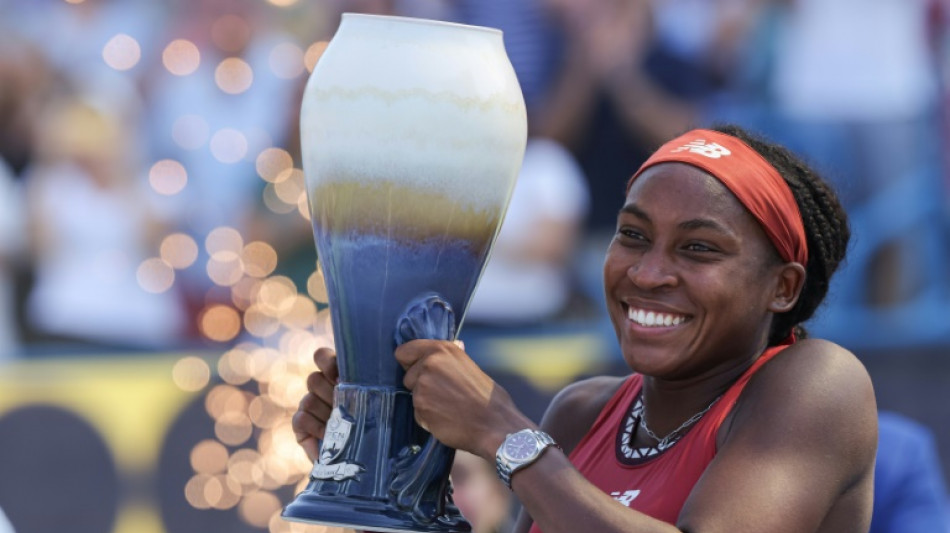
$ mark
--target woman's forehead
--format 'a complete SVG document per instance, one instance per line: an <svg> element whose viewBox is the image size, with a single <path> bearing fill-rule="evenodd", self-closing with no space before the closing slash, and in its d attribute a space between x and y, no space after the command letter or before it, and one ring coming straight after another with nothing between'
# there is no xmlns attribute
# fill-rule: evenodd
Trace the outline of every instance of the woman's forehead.
<svg viewBox="0 0 950 533"><path fill-rule="evenodd" d="M730 217L745 215L751 219L751 215L727 187L714 177L703 170L688 164L674 162L658 164L645 170L633 183L627 195L626 204L634 204L641 210L648 212L660 212L670 214L674 212L696 215L703 214L707 216Z"/></svg>

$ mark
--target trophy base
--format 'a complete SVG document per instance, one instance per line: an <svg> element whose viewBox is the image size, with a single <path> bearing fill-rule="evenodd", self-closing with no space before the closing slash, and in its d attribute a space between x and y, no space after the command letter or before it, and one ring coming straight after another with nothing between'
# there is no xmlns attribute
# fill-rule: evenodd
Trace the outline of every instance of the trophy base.
<svg viewBox="0 0 950 533"><path fill-rule="evenodd" d="M286 506L282 514L283 519L290 521L375 532L398 533L468 533L472 531L470 524L457 512L450 512L429 523L420 523L410 514L385 503L353 498L321 496L305 492L298 495L296 499Z"/></svg>

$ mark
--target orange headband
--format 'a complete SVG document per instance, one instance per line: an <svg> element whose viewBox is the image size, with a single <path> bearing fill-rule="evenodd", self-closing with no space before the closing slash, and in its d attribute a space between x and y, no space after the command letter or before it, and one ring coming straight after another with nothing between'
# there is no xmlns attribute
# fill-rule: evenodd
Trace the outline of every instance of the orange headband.
<svg viewBox="0 0 950 533"><path fill-rule="evenodd" d="M757 219L784 260L807 265L808 254L804 226L799 209L791 190L775 168L758 153L738 138L719 132L697 128L664 144L644 163L628 182L627 187L628 192L634 181L649 167L666 162L681 162L697 167L707 172L724 184L752 214Z"/></svg>

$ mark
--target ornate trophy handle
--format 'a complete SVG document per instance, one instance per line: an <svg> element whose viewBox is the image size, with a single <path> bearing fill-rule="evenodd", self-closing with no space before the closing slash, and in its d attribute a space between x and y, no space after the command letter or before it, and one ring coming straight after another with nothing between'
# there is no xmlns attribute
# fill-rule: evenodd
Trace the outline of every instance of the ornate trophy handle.
<svg viewBox="0 0 950 533"><path fill-rule="evenodd" d="M411 513L419 521L429 523L436 519L445 520L447 516L460 516L452 501L448 476L456 451L444 445L430 435L423 447L409 446L402 449L394 461L393 474L390 490L394 495L397 506ZM397 346L414 339L454 340L456 333L455 315L449 303L438 294L430 293L414 300L400 317L395 330L395 341ZM447 505L453 512L445 513Z"/></svg>

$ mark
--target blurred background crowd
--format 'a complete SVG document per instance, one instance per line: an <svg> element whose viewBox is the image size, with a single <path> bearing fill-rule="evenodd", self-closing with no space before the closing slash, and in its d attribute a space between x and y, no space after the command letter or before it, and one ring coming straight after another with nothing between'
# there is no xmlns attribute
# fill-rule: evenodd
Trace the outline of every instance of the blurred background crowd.
<svg viewBox="0 0 950 533"><path fill-rule="evenodd" d="M297 123L302 89L345 11L413 16L500 28L525 97L529 118L529 145L507 217L460 334L471 351L537 418L556 388L583 375L622 369L603 308L599 266L629 177L657 145L690 127L732 122L784 143L810 161L835 185L852 219L854 240L847 264L809 330L854 350L871 370L882 406L918 439L930 472L918 473L940 491L950 464L950 196L946 159L950 62L950 2L943 0L167 0L0 0L0 506L20 533L61 529L62 514L73 532L151 533L220 530L281 532L326 530L284 523L275 514L309 469L288 428L315 347L332 343L322 275L317 265L300 162ZM103 462L119 472L95 470L75 485L37 475L66 452L48 441L76 437L62 428L89 420L90 443L102 436ZM461 456L456 474L458 504L482 524L502 523L507 499L480 463ZM181 408L160 411L167 429L150 430L157 447L137 468L124 465L122 433L159 400ZM73 503L48 501L58 485ZM80 453L63 468L94 465ZM28 400L47 405L20 417ZM126 401L123 413L103 412Z"/></svg>

